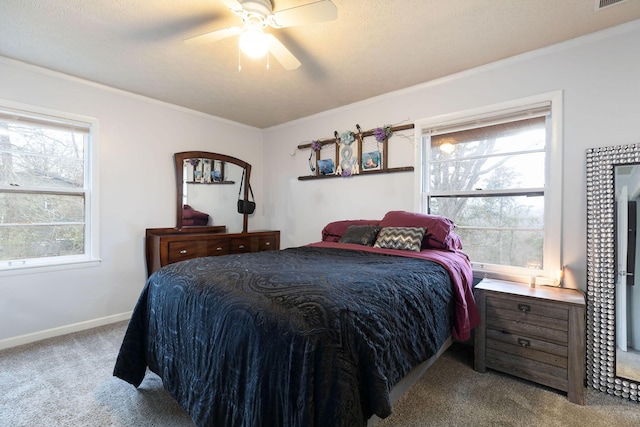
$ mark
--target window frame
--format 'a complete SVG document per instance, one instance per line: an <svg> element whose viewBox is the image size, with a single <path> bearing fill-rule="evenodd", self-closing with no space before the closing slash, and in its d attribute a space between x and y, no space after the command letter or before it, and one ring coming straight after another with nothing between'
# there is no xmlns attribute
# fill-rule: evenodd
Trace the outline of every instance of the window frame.
<svg viewBox="0 0 640 427"><path fill-rule="evenodd" d="M414 210L425 214L428 194L425 186L429 171L428 152L424 146L424 133L429 129L453 126L475 119L486 119L503 115L508 111L523 111L533 106L543 103L550 103L551 116L547 123L547 141L545 157L545 194L543 269L529 269L520 267L472 262L473 271L475 276L495 278L523 282L528 282L532 276L542 276L553 281L557 280L560 273L563 269L562 253L563 243L562 229L563 155L563 131L562 127L563 119L563 94L561 90L532 96L431 117L415 121L415 175Z"/></svg>
<svg viewBox="0 0 640 427"><path fill-rule="evenodd" d="M0 99L0 111L13 112L19 115L56 122L69 123L79 123L88 128L88 136L86 145L84 149L84 185L81 192L85 197L85 213L84 217L85 227L84 237L85 241L83 254L54 257L32 258L13 260L0 260L0 276L51 271L74 268L90 267L98 265L101 261L99 254L99 208L98 185L98 146L99 124L98 119L91 117L8 100ZM4 191L11 192L12 188L3 188Z"/></svg>

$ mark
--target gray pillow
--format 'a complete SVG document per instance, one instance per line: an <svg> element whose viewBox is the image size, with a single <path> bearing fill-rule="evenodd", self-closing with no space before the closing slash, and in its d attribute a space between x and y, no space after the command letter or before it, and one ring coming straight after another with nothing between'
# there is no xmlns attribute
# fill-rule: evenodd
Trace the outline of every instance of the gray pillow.
<svg viewBox="0 0 640 427"><path fill-rule="evenodd" d="M423 238L427 228L419 227L385 227L380 230L376 241L374 247L380 248L406 250L420 252Z"/></svg>
<svg viewBox="0 0 640 427"><path fill-rule="evenodd" d="M350 225L344 233L339 240L340 243L349 243L363 245L368 246L372 246L376 240L376 237L380 228L376 226L370 225Z"/></svg>

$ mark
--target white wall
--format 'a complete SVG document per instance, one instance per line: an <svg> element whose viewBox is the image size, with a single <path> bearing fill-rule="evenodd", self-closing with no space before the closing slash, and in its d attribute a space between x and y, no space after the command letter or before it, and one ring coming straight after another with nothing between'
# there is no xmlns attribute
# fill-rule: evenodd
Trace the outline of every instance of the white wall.
<svg viewBox="0 0 640 427"><path fill-rule="evenodd" d="M300 181L296 177L308 174L308 150L297 151L298 144L332 136L334 131L355 130L356 122L365 130L386 124L410 123L420 119L558 90L564 91L564 145L563 262L568 265L567 286L585 288L586 213L585 174L585 148L633 143L640 139L640 21L550 48L262 131L228 122L20 64L0 58L0 98L99 118L100 124L100 218L102 263L99 267L0 277L0 347L120 318L131 311L145 280L143 244L144 228L172 226L175 221L172 152L192 150L217 151L244 159L253 165L252 185L259 203L256 214L250 221L250 229L268 228L281 230L282 248L319 241L321 228L332 219L379 218L390 209L414 210L414 176L412 172L361 177ZM404 132L407 138L396 136L390 140L390 167L415 165L412 132Z"/></svg>
<svg viewBox="0 0 640 427"><path fill-rule="evenodd" d="M421 119L559 90L563 90L564 102L564 163L562 252L563 262L567 265L566 286L586 289L586 215L585 152L586 148L640 142L640 20L620 27L466 72L266 130L264 134L264 162L271 167L265 169L267 210L271 228L280 229L282 246L295 246L319 240L322 227L329 221L342 219L379 218L390 209L414 210L414 173L403 173L362 177L300 181L296 177L310 174L307 162L310 150L296 150L297 145L316 139L332 137L334 131L355 130L356 122L365 130L386 124L409 123ZM390 167L414 165L413 144L409 139L392 137L389 152L396 156Z"/></svg>
<svg viewBox="0 0 640 427"><path fill-rule="evenodd" d="M99 169L100 245L101 265L95 267L15 275L0 275L0 348L51 335L126 317L133 307L146 278L143 242L145 228L175 226L175 194L173 152L196 150L219 152L240 158L252 164L252 186L257 198L262 198L262 136L260 130L226 121L12 61L0 58L0 98L57 110L94 117L99 120ZM255 215L250 218L249 228L262 228L262 208L259 204ZM228 209L236 209L234 199Z"/></svg>

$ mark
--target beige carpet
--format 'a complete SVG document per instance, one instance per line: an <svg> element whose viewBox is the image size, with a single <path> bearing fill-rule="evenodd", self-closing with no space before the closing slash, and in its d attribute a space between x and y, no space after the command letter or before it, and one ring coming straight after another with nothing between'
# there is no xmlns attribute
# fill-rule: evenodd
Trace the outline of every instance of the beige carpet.
<svg viewBox="0 0 640 427"><path fill-rule="evenodd" d="M148 374L139 391L111 375L126 323L110 325L0 352L0 427L69 426L147 426L194 427L189 417L164 390L157 376ZM393 415L377 423L377 427L448 426L640 426L640 405L588 390L585 407L572 404L561 393L491 371L483 375L472 370L472 348L455 344L430 369L427 373L394 407Z"/></svg>

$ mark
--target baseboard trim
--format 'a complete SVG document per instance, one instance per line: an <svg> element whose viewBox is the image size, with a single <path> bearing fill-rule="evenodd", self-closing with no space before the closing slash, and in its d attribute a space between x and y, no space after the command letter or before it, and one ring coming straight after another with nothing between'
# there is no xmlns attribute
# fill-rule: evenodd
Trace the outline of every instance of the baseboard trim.
<svg viewBox="0 0 640 427"><path fill-rule="evenodd" d="M119 314L113 315L59 327L23 335L0 340L0 350L19 346L46 339L64 335L89 329L130 319L132 312L127 312Z"/></svg>

